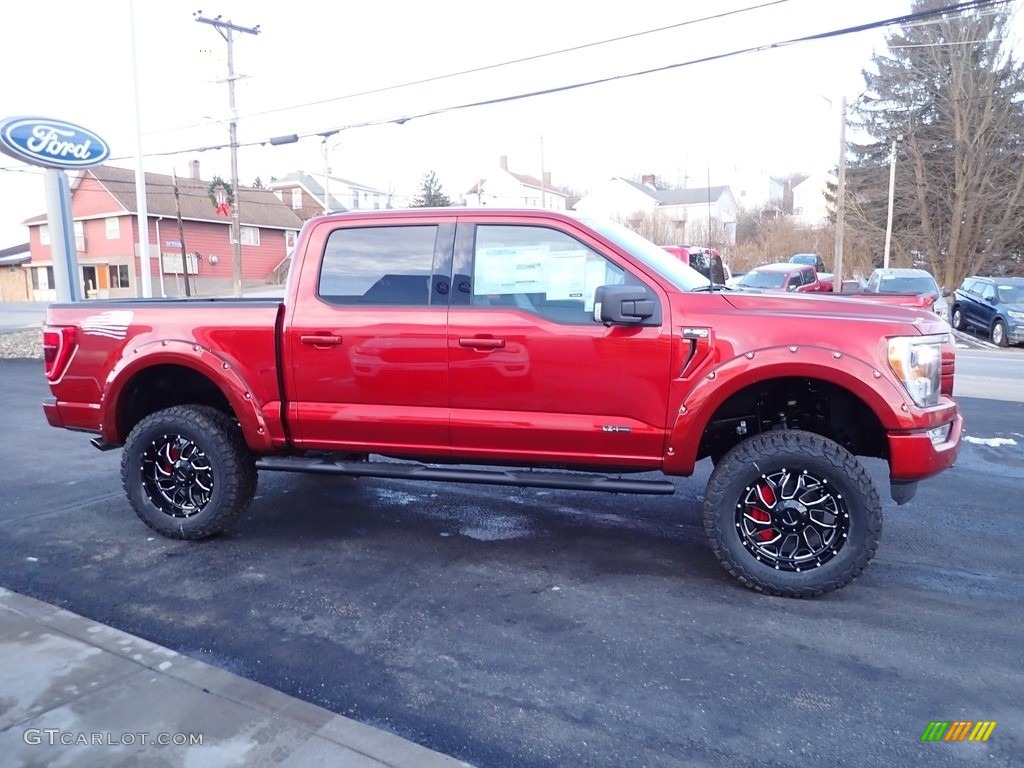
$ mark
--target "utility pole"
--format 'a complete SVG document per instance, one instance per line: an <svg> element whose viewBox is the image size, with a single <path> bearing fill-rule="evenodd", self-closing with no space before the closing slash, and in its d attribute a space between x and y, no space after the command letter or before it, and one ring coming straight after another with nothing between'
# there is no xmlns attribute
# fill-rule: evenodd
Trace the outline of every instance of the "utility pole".
<svg viewBox="0 0 1024 768"><path fill-rule="evenodd" d="M182 263L182 271L184 283L184 292L186 297L190 297L187 256L184 236L183 225L180 208L179 190L176 175L176 170L172 174L173 191L175 203L176 215Z"/></svg>
<svg viewBox="0 0 1024 768"><path fill-rule="evenodd" d="M256 35L260 33L260 24L250 28L234 24L230 21L223 21L220 15L213 19L202 16L202 11L197 11L194 15L195 21L212 25L227 43L227 52L230 120L229 127L230 132L231 186L235 193L235 199L232 208L232 218L231 229L233 245L234 290L235 296L243 296L243 275L241 255L240 228L240 205L241 191L239 187L237 163L237 116L234 86L235 81L233 53L234 32Z"/></svg>
<svg viewBox="0 0 1024 768"><path fill-rule="evenodd" d="M843 276L843 237L845 210L845 181L846 149L845 136L847 117L847 104L845 95L841 102L840 153L838 165L835 249L835 272L833 282L833 292L842 292Z"/></svg>

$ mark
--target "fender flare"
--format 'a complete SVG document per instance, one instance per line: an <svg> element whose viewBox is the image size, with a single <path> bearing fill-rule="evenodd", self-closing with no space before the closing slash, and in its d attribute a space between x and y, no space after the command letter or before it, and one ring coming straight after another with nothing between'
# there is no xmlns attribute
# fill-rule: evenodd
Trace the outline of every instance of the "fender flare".
<svg viewBox="0 0 1024 768"><path fill-rule="evenodd" d="M700 442L709 423L722 404L741 390L770 380L788 378L808 378L823 381L846 390L863 402L877 417L886 431L911 427L907 405L908 396L891 376L866 361L826 347L793 345L773 347L745 353L703 373L701 379L686 394L677 410L675 421L670 430L665 470L672 474L682 470L688 475L695 464Z"/></svg>
<svg viewBox="0 0 1024 768"><path fill-rule="evenodd" d="M225 396L241 426L246 443L255 451L269 451L271 447L271 432L263 412L263 403L257 402L251 388L232 363L211 349L193 341L181 340L153 340L125 347L121 357L108 374L104 384L101 400L106 418L100 428L103 439L114 444L124 443L116 416L126 384L143 371L158 365L174 365L191 369L207 378Z"/></svg>

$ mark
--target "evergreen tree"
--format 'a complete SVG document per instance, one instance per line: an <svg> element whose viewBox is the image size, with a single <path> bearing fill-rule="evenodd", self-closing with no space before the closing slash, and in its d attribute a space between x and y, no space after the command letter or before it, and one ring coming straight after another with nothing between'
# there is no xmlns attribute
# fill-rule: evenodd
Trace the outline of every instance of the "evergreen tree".
<svg viewBox="0 0 1024 768"><path fill-rule="evenodd" d="M869 139L863 144L851 146L851 163L846 175L847 224L855 238L866 241L881 261L887 224L890 159L895 141L895 174L891 266L908 266L925 259L941 285L954 289L966 275L993 270L1001 260L1019 261L1022 235L1019 222L1024 216L1024 82L1022 66L1001 41L1011 36L1007 6L930 16L906 25L888 38L888 52L873 56L874 72L865 72L867 94L852 108L854 122ZM915 0L913 11L920 14L946 6L945 0Z"/></svg>
<svg viewBox="0 0 1024 768"><path fill-rule="evenodd" d="M431 171L423 175L420 191L412 203L412 207L450 207L452 204L450 199L444 192L441 185L434 172Z"/></svg>

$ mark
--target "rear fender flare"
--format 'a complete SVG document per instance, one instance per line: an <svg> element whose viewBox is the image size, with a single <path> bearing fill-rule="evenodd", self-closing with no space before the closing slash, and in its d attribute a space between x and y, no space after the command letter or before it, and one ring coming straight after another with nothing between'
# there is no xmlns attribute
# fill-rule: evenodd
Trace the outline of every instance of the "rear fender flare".
<svg viewBox="0 0 1024 768"><path fill-rule="evenodd" d="M156 340L137 345L127 345L123 355L107 376L102 395L103 411L107 417L101 427L101 434L104 440L116 444L122 444L127 435L123 434L116 416L125 387L138 373L157 365L175 365L191 369L204 376L224 394L240 424L247 443L255 451L268 451L271 447L271 431L263 414L263 404L257 401L251 388L234 365L211 349L195 342L183 340Z"/></svg>

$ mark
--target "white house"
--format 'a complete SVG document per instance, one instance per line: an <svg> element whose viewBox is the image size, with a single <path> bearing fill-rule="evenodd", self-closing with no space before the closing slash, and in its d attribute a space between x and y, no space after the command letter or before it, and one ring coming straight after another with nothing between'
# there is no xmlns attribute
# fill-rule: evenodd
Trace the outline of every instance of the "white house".
<svg viewBox="0 0 1024 768"><path fill-rule="evenodd" d="M304 220L324 212L325 208L324 176L315 177L302 171L295 171L271 182L266 186L283 202L287 204ZM327 182L329 199L327 209L334 211L357 210L375 210L389 207L388 194L375 188L339 177L329 176Z"/></svg>
<svg viewBox="0 0 1024 768"><path fill-rule="evenodd" d="M725 233L726 244L734 244L738 207L729 186L680 189L657 189L654 175L644 175L640 184L621 177L614 177L598 185L576 203L574 210L588 215L613 219L627 223L634 220L656 214L677 230L677 242L692 242L701 237L707 237L710 219L715 227Z"/></svg>
<svg viewBox="0 0 1024 768"><path fill-rule="evenodd" d="M555 210L566 210L568 194L552 185L550 172L543 172L543 180L524 174L515 173L508 170L507 156L501 155L499 168L478 180L462 197L465 205L473 207L484 206L510 208L543 208Z"/></svg>
<svg viewBox="0 0 1024 768"><path fill-rule="evenodd" d="M837 182L834 176L826 174L811 176L797 184L792 188L793 200L793 219L802 226L811 227L820 227L828 222L830 214L830 208L825 196L826 189L829 184L835 185Z"/></svg>

